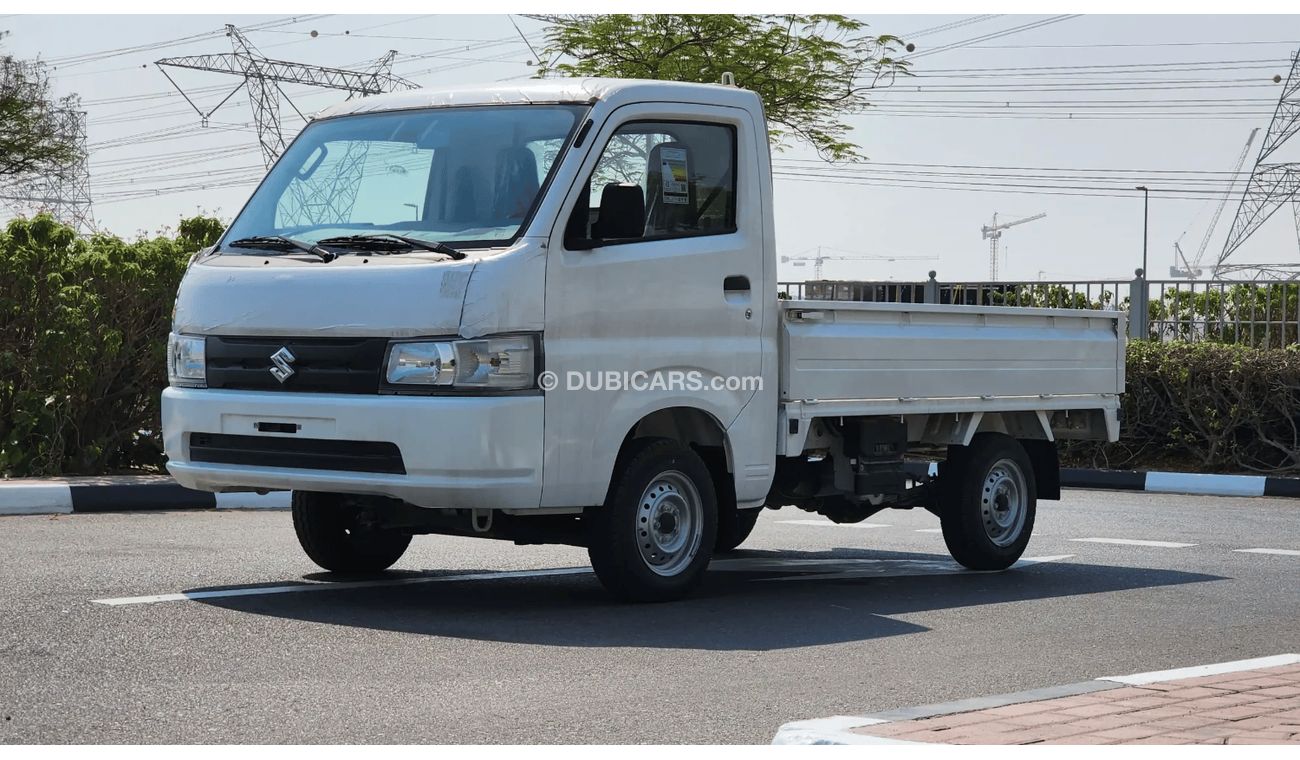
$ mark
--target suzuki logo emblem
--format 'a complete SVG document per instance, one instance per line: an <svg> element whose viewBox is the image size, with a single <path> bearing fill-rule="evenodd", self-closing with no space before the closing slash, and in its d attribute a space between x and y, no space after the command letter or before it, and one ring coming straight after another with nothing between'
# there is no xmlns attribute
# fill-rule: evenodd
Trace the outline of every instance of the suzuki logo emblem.
<svg viewBox="0 0 1300 760"><path fill-rule="evenodd" d="M282 347L270 356L273 366L269 368L270 373L282 384L286 382L295 372L291 365L297 359L287 347Z"/></svg>

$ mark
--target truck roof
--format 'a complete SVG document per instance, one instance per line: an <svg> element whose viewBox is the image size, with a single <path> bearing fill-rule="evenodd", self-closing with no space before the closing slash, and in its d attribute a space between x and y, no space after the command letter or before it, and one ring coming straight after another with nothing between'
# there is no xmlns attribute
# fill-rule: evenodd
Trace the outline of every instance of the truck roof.
<svg viewBox="0 0 1300 760"><path fill-rule="evenodd" d="M761 108L756 93L732 86L652 80L600 78L553 78L532 80L516 83L496 83L445 88L425 88L388 93L350 100L322 110L315 117L324 118L353 114L445 106L610 101L616 103L666 101L720 105L751 109Z"/></svg>

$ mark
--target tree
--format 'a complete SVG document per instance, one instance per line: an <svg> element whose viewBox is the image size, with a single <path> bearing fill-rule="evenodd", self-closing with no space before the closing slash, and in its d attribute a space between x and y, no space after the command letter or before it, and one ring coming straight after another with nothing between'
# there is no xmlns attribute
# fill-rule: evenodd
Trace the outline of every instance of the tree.
<svg viewBox="0 0 1300 760"><path fill-rule="evenodd" d="M60 113L77 107L77 96L54 99L45 65L39 61L22 61L8 55L0 54L0 138L0 179L10 179L22 176L57 173L76 160L79 149L74 137L60 127ZM0 31L0 40L6 34Z"/></svg>
<svg viewBox="0 0 1300 760"><path fill-rule="evenodd" d="M779 150L790 136L811 144L825 160L862 160L858 147L847 139L850 130L840 119L844 115L862 112L869 106L868 92L908 73L908 63L897 56L912 48L893 35L868 35L865 23L840 15L781 15L617 14L538 17L549 23L546 47L538 64L538 75L599 76L718 83L725 71L734 74L737 85L755 91L763 100L773 145Z"/></svg>

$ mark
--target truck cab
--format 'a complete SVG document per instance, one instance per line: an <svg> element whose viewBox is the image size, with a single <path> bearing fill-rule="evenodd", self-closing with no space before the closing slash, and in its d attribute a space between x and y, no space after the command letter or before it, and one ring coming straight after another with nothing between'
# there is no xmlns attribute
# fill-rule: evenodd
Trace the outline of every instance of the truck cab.
<svg viewBox="0 0 1300 760"><path fill-rule="evenodd" d="M887 507L930 509L944 519L946 504L975 498L954 485L976 467L1000 465L999 497L1013 513L998 543L977 515L945 518L945 536L974 530L983 550L954 549L959 561L984 569L1011 565L1028 540L1036 497L1053 495L1056 437L1112 437L1122 380L1123 319L1114 313L1003 309L939 307L937 313L777 301L770 154L762 106L755 93L729 86L583 78L454 90L418 90L350 101L318 115L283 154L220 240L193 260L178 291L163 402L163 429L170 473L185 486L209 491L292 490L294 527L308 556L330 571L380 571L397 561L414 535L436 533L586 546L600 581L623 599L660 600L682 596L698 583L712 554L741 544L763 506L794 505L849 522ZM912 393L894 388L909 369L885 352L924 350L926 339L992 346L993 357L1016 353L1015 394L1001 394L996 364L974 365L975 385L945 386L931 363L913 366L932 400L907 405ZM948 477L907 470L909 451L935 442L954 447ZM1027 349L1049 351L1039 363L1018 355Z"/></svg>

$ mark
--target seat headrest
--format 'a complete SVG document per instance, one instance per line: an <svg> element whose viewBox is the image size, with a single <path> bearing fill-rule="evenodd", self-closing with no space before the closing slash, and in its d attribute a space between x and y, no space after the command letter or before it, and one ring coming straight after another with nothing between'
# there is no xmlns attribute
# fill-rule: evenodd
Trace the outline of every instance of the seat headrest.
<svg viewBox="0 0 1300 760"><path fill-rule="evenodd" d="M498 156L494 190L493 209L496 217L502 219L522 218L527 213L538 193L539 185L536 156L527 147L519 146L512 148L503 149Z"/></svg>
<svg viewBox="0 0 1300 760"><path fill-rule="evenodd" d="M457 223L468 223L476 221L478 216L476 192L477 186L477 180L475 172L469 166L461 166L454 172L448 207L445 217L447 221Z"/></svg>
<svg viewBox="0 0 1300 760"><path fill-rule="evenodd" d="M645 201L642 189L639 185L617 184L607 184L602 191L598 217L592 228L592 236L600 239L619 238L639 238L643 236L645 217Z"/></svg>

